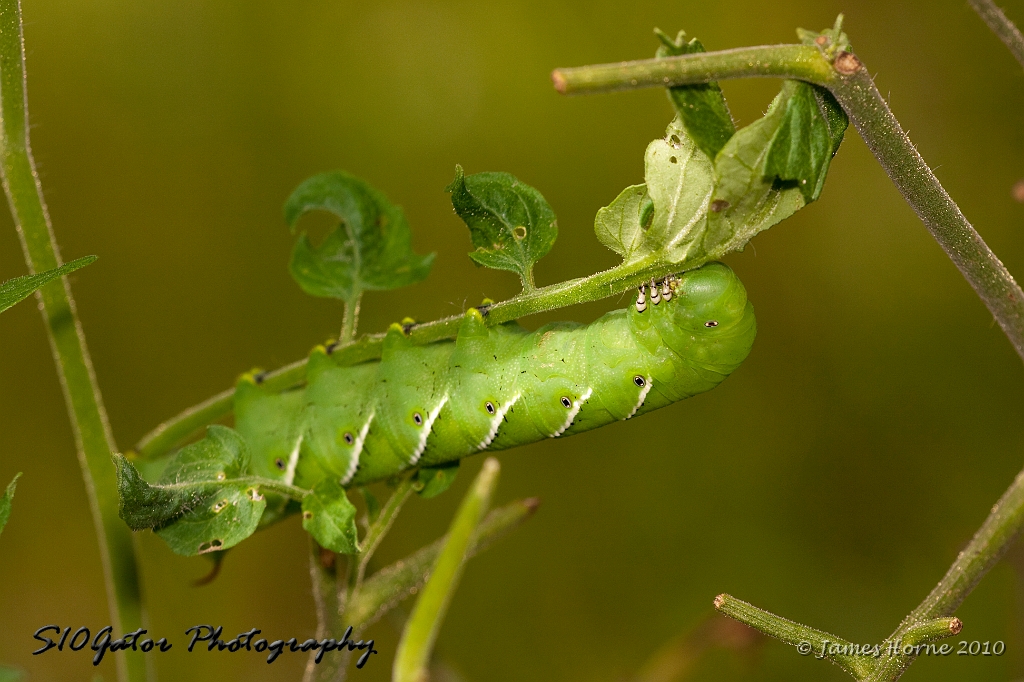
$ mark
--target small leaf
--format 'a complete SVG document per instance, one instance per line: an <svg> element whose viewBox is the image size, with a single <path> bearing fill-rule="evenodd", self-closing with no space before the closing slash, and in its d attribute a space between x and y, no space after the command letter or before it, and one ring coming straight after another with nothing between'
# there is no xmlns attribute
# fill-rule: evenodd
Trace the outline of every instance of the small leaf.
<svg viewBox="0 0 1024 682"><path fill-rule="evenodd" d="M595 219L595 231L601 243L622 256L628 262L642 245L645 237L646 220L653 216L653 204L648 197L646 184L627 186L610 205L598 210Z"/></svg>
<svg viewBox="0 0 1024 682"><path fill-rule="evenodd" d="M302 499L302 526L320 546L342 554L356 554L358 550L358 539L355 519L357 511L347 497L346 492L333 477L324 479L314 487L311 493Z"/></svg>
<svg viewBox="0 0 1024 682"><path fill-rule="evenodd" d="M26 298L36 290L52 280L70 273L94 262L98 258L95 256L86 256L67 263L57 268L40 273L22 276L0 283L0 313Z"/></svg>
<svg viewBox="0 0 1024 682"><path fill-rule="evenodd" d="M430 467L424 467L418 470L415 478L416 482L422 484L422 488L418 489L418 494L425 499L432 498L444 492L453 484L459 469L460 459L440 466Z"/></svg>
<svg viewBox="0 0 1024 682"><path fill-rule="evenodd" d="M15 493L16 486L18 479L21 475L20 471L13 479L7 487L5 493L0 498L0 531L1 533L10 516L13 498Z"/></svg>
<svg viewBox="0 0 1024 682"><path fill-rule="evenodd" d="M226 549L246 538L255 531L266 505L265 497L259 490L259 480L247 475L248 457L244 441L234 430L213 424L203 440L185 447L171 460L159 482L150 486L138 473L132 464L121 454L115 455L120 501L120 516L134 530L152 528L164 539L175 553L188 556Z"/></svg>
<svg viewBox="0 0 1024 682"><path fill-rule="evenodd" d="M820 196L831 160L841 143L849 121L844 111L827 89L797 81L787 81L783 87L783 92L790 91L785 98L784 114L770 145L764 167L764 175L777 177L782 182L793 182L798 186L807 204L814 201Z"/></svg>
<svg viewBox="0 0 1024 682"><path fill-rule="evenodd" d="M664 138L652 141L648 146L645 157L645 175L647 190L654 206L653 222L647 232L643 246L643 252L674 251L673 260L680 261L689 251L689 246L702 231L714 188L714 169L709 158L697 148L682 126L677 116L669 125Z"/></svg>
<svg viewBox="0 0 1024 682"><path fill-rule="evenodd" d="M354 626L366 626L371 625L406 598L418 592L427 581L438 556L447 541L447 537L442 537L405 558L380 570L367 579L349 607L346 615ZM513 502L490 512L478 528L467 556L471 558L486 549L516 528L533 515L540 505L536 497Z"/></svg>
<svg viewBox="0 0 1024 682"><path fill-rule="evenodd" d="M470 229L472 242L477 249L468 255L479 265L518 273L526 289L533 289L532 266L551 250L557 236L557 224L555 214L541 194L535 189L521 182L508 173L487 172L465 176L461 166L456 166L456 178L448 186L454 209Z"/></svg>
<svg viewBox="0 0 1024 682"><path fill-rule="evenodd" d="M411 249L411 232L402 210L389 202L386 196L363 181L340 171L313 176L299 185L286 202L284 208L285 219L293 232L300 217L309 211L326 210L341 219L339 227L331 231L319 246L314 246L305 233L301 233L292 253L289 271L305 292L314 296L354 300L365 290L391 290L421 281L429 274L434 255L419 256Z"/></svg>
<svg viewBox="0 0 1024 682"><path fill-rule="evenodd" d="M478 527L486 512L498 480L499 466L497 459L488 458L469 491L464 498L450 527L446 543L437 559L430 577L420 594L407 622L395 655L393 670L393 682L419 682L423 680L437 636L454 592L460 580L464 565Z"/></svg>
<svg viewBox="0 0 1024 682"><path fill-rule="evenodd" d="M681 118L682 124L699 149L712 160L736 131L727 103L717 82L712 81L708 83L667 88L669 98ZM700 41L695 38L687 42L685 31L680 31L674 40L657 28L655 32L662 43L655 56L659 58L706 52Z"/></svg>

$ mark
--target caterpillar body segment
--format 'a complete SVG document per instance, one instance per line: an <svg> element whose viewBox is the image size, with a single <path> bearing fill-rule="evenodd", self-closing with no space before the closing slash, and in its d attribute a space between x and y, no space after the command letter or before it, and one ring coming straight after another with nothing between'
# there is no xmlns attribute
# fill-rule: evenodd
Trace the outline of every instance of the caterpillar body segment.
<svg viewBox="0 0 1024 682"><path fill-rule="evenodd" d="M472 309L464 315L456 340L416 346L396 324L386 333L381 360L353 366L338 366L322 346L311 353L305 388L278 394L267 393L249 377L243 377L236 393L236 428L250 445L253 472L309 489L328 476L348 487L385 479L409 468L438 466L484 450L500 450L546 439L562 437L633 417L711 389L727 377L749 353L756 331L753 309L738 278L727 266L714 262L649 290L660 294L657 305L633 306L606 314L590 324L555 323L530 332L514 322L487 328L479 310Z"/></svg>

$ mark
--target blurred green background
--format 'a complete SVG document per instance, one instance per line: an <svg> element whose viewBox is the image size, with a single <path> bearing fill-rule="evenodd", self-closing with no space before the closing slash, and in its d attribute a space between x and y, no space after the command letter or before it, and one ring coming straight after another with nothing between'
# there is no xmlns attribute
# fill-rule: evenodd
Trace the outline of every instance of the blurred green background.
<svg viewBox="0 0 1024 682"><path fill-rule="evenodd" d="M459 162L469 171L506 170L541 190L559 215L560 240L536 270L539 285L588 274L616 262L592 234L593 215L625 186L642 180L644 149L672 117L663 91L565 99L549 86L551 68L653 56L652 28L685 29L712 49L795 40L794 28L823 29L843 10L852 42L925 158L1010 271L1024 277L1024 206L1013 201L1010 187L1024 175L1024 73L963 0L512 2L160 2L24 0L33 145L63 256L100 255L100 261L73 277L74 290L118 443L125 450L158 422L230 385L240 372L295 360L340 328L341 305L304 296L285 271L291 239L281 217L281 203L300 180L339 167L374 183L408 212L417 251L439 253L431 278L413 288L366 296L361 329L376 332L405 315L427 320L516 293L516 276L473 267L468 236L443 190ZM505 453L497 503L536 494L544 505L524 527L470 564L440 636L438 652L470 680L623 680L669 638L708 622L713 596L723 591L857 642L881 641L936 583L1024 462L1024 368L998 327L851 130L835 161L823 198L728 259L745 283L758 314L759 336L750 358L724 386L636 421ZM10 523L0 539L0 661L24 666L34 680L90 680L93 670L85 652L31 656L33 631L49 623L97 628L108 623L96 543L64 407L40 317L28 301L0 317L0 483L24 470ZM176 557L152 534L139 535L153 633L177 643L170 653L152 657L163 680L296 680L305 658L287 654L270 667L257 655L184 653L187 626L221 624L229 635L256 627L272 638L311 637L315 627L303 532L294 518L239 545L212 587L190 587L208 562ZM1024 676L1024 552L1017 550L991 573L961 609L962 639L1007 641L1004 657L924 659L912 666L906 680L1010 680ZM842 680L839 670L772 641L748 658L720 652L701 661L693 680ZM452 493L409 504L382 550L381 560L396 559L441 535L480 461L471 459ZM739 124L755 121L779 86L768 80L723 83ZM385 622L371 631L381 652L353 680L387 680L398 632ZM10 218L0 215L0 280L26 272ZM626 296L524 320L527 327L562 318L586 321L629 300ZM1024 2L1012 1L1007 13L1024 21ZM97 670L113 680L112 661Z"/></svg>

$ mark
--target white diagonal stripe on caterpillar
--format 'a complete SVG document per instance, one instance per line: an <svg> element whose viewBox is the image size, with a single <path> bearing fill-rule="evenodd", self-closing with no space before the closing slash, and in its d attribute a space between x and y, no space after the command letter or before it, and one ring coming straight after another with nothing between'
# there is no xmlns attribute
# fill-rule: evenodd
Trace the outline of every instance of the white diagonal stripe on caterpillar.
<svg viewBox="0 0 1024 682"><path fill-rule="evenodd" d="M572 403L572 407L568 415L566 420L560 428L549 436L555 438L561 435L569 428L579 412L582 406L591 396L593 392L592 387L588 387L584 394Z"/></svg>
<svg viewBox="0 0 1024 682"><path fill-rule="evenodd" d="M351 481L357 471L360 457L371 423L375 416L375 412L371 412L367 420L361 428L354 444L352 454L345 472L340 481L340 485L345 486Z"/></svg>
<svg viewBox="0 0 1024 682"><path fill-rule="evenodd" d="M622 420L627 420L634 416L644 402L653 385L653 379L650 377L646 377L644 386L640 392L638 401L630 413Z"/></svg>
<svg viewBox="0 0 1024 682"><path fill-rule="evenodd" d="M422 432L417 447L410 458L409 465L415 465L425 450L427 441L431 432L433 424L443 407L447 402L449 398L448 393L445 393L440 402L428 413L427 417L422 426Z"/></svg>
<svg viewBox="0 0 1024 682"><path fill-rule="evenodd" d="M304 433L298 437L292 450L289 455L284 477L283 482L288 485L292 484L294 479L300 451L301 445L303 441Z"/></svg>
<svg viewBox="0 0 1024 682"><path fill-rule="evenodd" d="M477 447L478 450L484 450L491 444L496 437L502 423L508 411L516 402L521 397L521 393L516 393L511 400L499 407L495 415L491 420L490 429L486 437Z"/></svg>

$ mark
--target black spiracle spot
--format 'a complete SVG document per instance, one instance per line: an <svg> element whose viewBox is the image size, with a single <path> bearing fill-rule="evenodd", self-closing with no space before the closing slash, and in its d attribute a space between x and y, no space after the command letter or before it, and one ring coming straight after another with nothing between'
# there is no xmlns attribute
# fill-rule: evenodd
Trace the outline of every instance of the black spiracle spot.
<svg viewBox="0 0 1024 682"><path fill-rule="evenodd" d="M495 414L496 410L495 407L492 402L489 401L485 403L485 408L488 413L492 415Z"/></svg>
<svg viewBox="0 0 1024 682"><path fill-rule="evenodd" d="M705 321L704 326L710 328L717 327L719 323L714 320L710 320L706 322Z"/></svg>
<svg viewBox="0 0 1024 682"><path fill-rule="evenodd" d="M567 409L571 408L572 404L572 402L569 397L563 396L560 400L561 404Z"/></svg>
<svg viewBox="0 0 1024 682"><path fill-rule="evenodd" d="M638 375L633 378L634 384L642 389L646 385L646 381L643 376Z"/></svg>
<svg viewBox="0 0 1024 682"><path fill-rule="evenodd" d="M352 433L350 432L346 432L343 437L344 440L346 444L350 445L354 444L354 437Z"/></svg>
<svg viewBox="0 0 1024 682"><path fill-rule="evenodd" d="M421 426L423 423L423 419L422 415L418 412L413 412L413 421L417 426Z"/></svg>
<svg viewBox="0 0 1024 682"><path fill-rule="evenodd" d="M275 465L278 469L283 471L285 468L285 463L283 459L278 457L275 461Z"/></svg>

